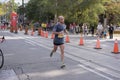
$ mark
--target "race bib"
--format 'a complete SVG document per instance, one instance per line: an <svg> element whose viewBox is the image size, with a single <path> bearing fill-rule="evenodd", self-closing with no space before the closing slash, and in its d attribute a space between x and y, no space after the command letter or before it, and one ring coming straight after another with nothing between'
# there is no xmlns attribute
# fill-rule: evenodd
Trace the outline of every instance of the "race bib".
<svg viewBox="0 0 120 80"><path fill-rule="evenodd" d="M64 34L60 34L59 33L58 38L63 38L64 36Z"/></svg>

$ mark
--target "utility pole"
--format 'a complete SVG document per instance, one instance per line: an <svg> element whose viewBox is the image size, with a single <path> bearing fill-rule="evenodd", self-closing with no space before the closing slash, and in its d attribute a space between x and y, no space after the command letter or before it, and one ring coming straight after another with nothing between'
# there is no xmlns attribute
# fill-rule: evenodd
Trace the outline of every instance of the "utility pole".
<svg viewBox="0 0 120 80"><path fill-rule="evenodd" d="M22 0L22 6L23 10L22 11L23 21L23 25L25 28L24 23L24 0Z"/></svg>
<svg viewBox="0 0 120 80"><path fill-rule="evenodd" d="M22 0L22 5L24 8L24 0Z"/></svg>
<svg viewBox="0 0 120 80"><path fill-rule="evenodd" d="M107 28L107 20L106 13L105 11L104 18L104 28Z"/></svg>
<svg viewBox="0 0 120 80"><path fill-rule="evenodd" d="M55 18L54 22L56 23L57 21L57 11L58 5L58 1L56 0L55 7L56 5L56 9Z"/></svg>

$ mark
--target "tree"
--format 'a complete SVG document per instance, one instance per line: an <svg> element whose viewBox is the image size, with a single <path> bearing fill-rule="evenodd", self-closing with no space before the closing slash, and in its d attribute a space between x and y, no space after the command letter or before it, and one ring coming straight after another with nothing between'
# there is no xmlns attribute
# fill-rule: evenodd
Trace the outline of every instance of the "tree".
<svg viewBox="0 0 120 80"><path fill-rule="evenodd" d="M59 7L60 4L58 4L64 0L50 0L52 1L46 0L39 0L41 1L35 0L30 0L26 7L27 13L25 14L27 14L29 19L33 19L37 20L42 19L44 22L44 19L51 18L49 19L54 19L54 15L57 14L62 13L58 10L60 10Z"/></svg>
<svg viewBox="0 0 120 80"><path fill-rule="evenodd" d="M117 5L114 5L116 2L116 1L118 2L119 0L30 0L25 8L26 8L26 13L27 17L31 20L36 20L47 21L51 19L54 19L56 16L61 15L65 16L66 20L69 22L85 23L96 24L100 21L103 22L104 22L104 19L106 15L108 19L110 22L112 17L110 17L111 11L113 16L113 12L115 15L114 17L117 21L119 18L118 16L120 11L119 10L119 4L117 3ZM109 8L111 7L111 5L113 9ZM114 20L112 19L112 21L116 21ZM112 2L115 1L115 3ZM114 6L114 9L113 7ZM116 12L117 11L119 12Z"/></svg>
<svg viewBox="0 0 120 80"><path fill-rule="evenodd" d="M3 15L4 13L3 9L2 8L2 3L0 3L0 15Z"/></svg>
<svg viewBox="0 0 120 80"><path fill-rule="evenodd" d="M110 23L115 24L116 24L120 25L120 0L113 0L109 3L106 3L105 7L106 7L107 10L106 10L107 24L112 24Z"/></svg>

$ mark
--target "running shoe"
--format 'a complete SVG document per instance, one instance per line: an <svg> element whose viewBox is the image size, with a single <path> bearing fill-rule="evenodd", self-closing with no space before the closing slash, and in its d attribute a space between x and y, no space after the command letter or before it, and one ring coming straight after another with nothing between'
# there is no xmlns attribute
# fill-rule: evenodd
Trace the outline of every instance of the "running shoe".
<svg viewBox="0 0 120 80"><path fill-rule="evenodd" d="M50 56L51 58L53 54L53 50L50 54Z"/></svg>
<svg viewBox="0 0 120 80"><path fill-rule="evenodd" d="M61 68L64 68L65 66L65 64L62 64Z"/></svg>

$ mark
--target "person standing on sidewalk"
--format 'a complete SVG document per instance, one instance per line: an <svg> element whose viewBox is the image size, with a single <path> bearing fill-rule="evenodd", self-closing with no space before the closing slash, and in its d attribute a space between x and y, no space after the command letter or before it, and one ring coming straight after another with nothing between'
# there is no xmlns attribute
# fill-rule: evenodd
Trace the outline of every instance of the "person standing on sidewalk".
<svg viewBox="0 0 120 80"><path fill-rule="evenodd" d="M66 25L64 23L64 17L63 16L59 16L58 18L58 22L56 24L53 29L53 34L55 34L55 37L53 41L54 47L51 53L50 52L50 57L52 57L53 53L56 52L56 51L59 45L61 53L61 58L62 64L61 68L65 67L64 60L64 31L67 35L68 33L66 29Z"/></svg>
<svg viewBox="0 0 120 80"><path fill-rule="evenodd" d="M91 32L93 38L94 36L94 31L95 29L93 24L91 27Z"/></svg>
<svg viewBox="0 0 120 80"><path fill-rule="evenodd" d="M110 40L111 39L113 39L113 36L114 28L112 24L110 24L109 31Z"/></svg>
<svg viewBox="0 0 120 80"><path fill-rule="evenodd" d="M102 38L102 34L103 28L102 23L101 25L100 21L97 27L97 33L99 38Z"/></svg>

